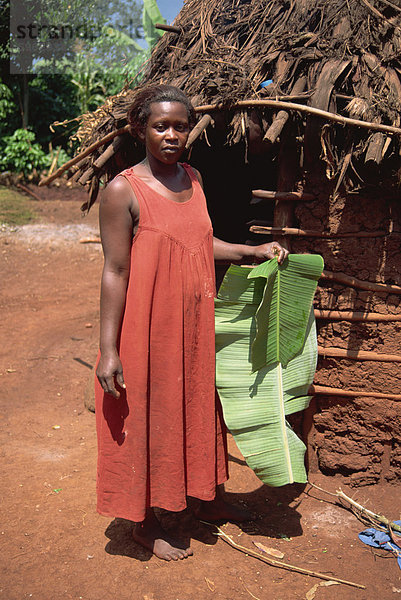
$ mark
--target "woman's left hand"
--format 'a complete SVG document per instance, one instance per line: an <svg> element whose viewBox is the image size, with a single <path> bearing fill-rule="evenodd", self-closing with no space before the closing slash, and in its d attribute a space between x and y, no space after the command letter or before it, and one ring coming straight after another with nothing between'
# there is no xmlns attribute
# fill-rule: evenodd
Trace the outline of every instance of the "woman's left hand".
<svg viewBox="0 0 401 600"><path fill-rule="evenodd" d="M287 257L289 253L289 251L283 247L277 242L273 241L275 242L268 243L253 247L253 253L256 260L261 262L277 257L278 264L282 264Z"/></svg>

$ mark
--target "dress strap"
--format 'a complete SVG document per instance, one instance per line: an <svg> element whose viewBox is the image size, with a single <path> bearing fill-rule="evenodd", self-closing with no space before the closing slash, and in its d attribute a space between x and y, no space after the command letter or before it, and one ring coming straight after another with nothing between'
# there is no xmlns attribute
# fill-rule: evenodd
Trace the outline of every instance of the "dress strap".
<svg viewBox="0 0 401 600"><path fill-rule="evenodd" d="M145 187L144 188L142 180L133 173L133 167L123 170L119 175L125 178L129 183L134 193L138 203L139 207L139 226L143 226L149 222L150 216L148 204L147 199L147 195L149 195L149 190L152 191L151 188Z"/></svg>
<svg viewBox="0 0 401 600"><path fill-rule="evenodd" d="M189 176L190 177L193 189L193 196L196 196L196 202L200 203L203 209L207 211L207 204L203 188L199 180L193 167L186 163L181 163L184 168Z"/></svg>
<svg viewBox="0 0 401 600"><path fill-rule="evenodd" d="M192 184L196 184L200 185L198 178L192 166L187 163L181 163L181 165L182 165L189 176L191 180Z"/></svg>

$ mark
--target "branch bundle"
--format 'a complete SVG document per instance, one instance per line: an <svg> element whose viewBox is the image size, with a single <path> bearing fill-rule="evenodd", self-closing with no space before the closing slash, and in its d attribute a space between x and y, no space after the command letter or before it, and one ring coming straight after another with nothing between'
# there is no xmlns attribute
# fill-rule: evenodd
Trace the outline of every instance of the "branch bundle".
<svg viewBox="0 0 401 600"><path fill-rule="evenodd" d="M135 89L126 88L94 112L83 116L76 136L86 153L74 177L96 189L91 180L101 177L107 182L119 170L131 166L133 157L124 144L99 168L95 164L104 150L93 146L100 139L126 125L126 112L138 90L148 83L167 83L183 88L199 112L218 108L224 112L226 143L233 144L248 140L247 118L251 111L259 119L265 144L277 145L283 128L292 130L293 144L304 143L305 157L317 140L330 173L349 190L360 189L360 176L369 177L371 169L363 165L376 164L375 181L390 187L398 184L395 160L399 153L401 97L401 11L394 3L375 0L367 2L345 2L341 0L315 0L284 3L280 0L188 0L173 25L168 27L139 76L140 85ZM272 82L264 88L260 85L268 80Z"/></svg>

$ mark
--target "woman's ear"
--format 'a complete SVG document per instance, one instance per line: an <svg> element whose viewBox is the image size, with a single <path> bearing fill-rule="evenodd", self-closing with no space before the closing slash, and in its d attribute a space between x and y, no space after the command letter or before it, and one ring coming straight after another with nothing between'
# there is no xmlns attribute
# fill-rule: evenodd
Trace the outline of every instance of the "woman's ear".
<svg viewBox="0 0 401 600"><path fill-rule="evenodd" d="M134 132L137 138L142 142L146 141L145 140L145 128L141 126L137 126L134 130Z"/></svg>
<svg viewBox="0 0 401 600"><path fill-rule="evenodd" d="M142 142L144 142L145 138L145 133L144 128L138 125L129 124L129 132L132 137L136 139L138 139Z"/></svg>

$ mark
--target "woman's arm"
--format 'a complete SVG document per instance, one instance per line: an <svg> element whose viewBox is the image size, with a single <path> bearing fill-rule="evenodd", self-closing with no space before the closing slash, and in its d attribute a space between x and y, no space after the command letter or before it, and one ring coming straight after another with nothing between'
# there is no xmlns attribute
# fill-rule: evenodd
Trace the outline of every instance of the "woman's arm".
<svg viewBox="0 0 401 600"><path fill-rule="evenodd" d="M282 264L288 255L290 253L277 242L268 243L256 246L252 246L243 244L236 244L225 242L215 237L213 239L214 260L235 263L241 263L245 261L254 262L260 262L277 257L279 264ZM202 188L203 188L203 183L201 175L198 170L192 167Z"/></svg>
<svg viewBox="0 0 401 600"><path fill-rule="evenodd" d="M281 246L277 241L256 246L252 246L243 244L236 244L225 242L215 237L214 236L213 241L214 257L216 261L228 261L234 263L241 263L245 261L256 262L260 262L277 257L279 264L283 263L290 252Z"/></svg>
<svg viewBox="0 0 401 600"><path fill-rule="evenodd" d="M139 210L132 198L133 193L127 181L120 176L105 189L100 202L100 228L104 257L104 265L101 284L100 315L100 349L101 355L96 373L103 390L117 398L120 395L115 386L114 377L120 387L125 387L122 366L117 349L117 339L124 309L130 266L130 255L134 221L139 215Z"/></svg>

